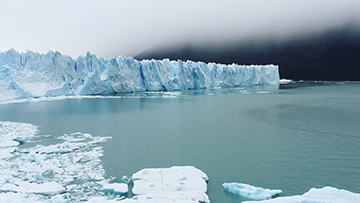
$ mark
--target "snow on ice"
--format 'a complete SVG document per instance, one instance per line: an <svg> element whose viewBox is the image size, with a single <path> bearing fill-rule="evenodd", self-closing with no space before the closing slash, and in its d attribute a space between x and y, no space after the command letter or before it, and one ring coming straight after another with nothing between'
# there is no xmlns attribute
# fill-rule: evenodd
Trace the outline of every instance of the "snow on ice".
<svg viewBox="0 0 360 203"><path fill-rule="evenodd" d="M285 197L278 197L273 199L260 201L247 201L243 203L289 203L287 202L296 203L350 203L356 203L360 202L360 194L350 192L350 191L343 190L327 186L323 188L319 189L313 188L309 190L309 191L302 195L291 196Z"/></svg>
<svg viewBox="0 0 360 203"><path fill-rule="evenodd" d="M132 175L134 186L132 190L135 195L132 199L141 202L168 202L172 201L181 202L210 202L206 193L208 176L200 170L192 166L176 166L169 168L156 168L144 169Z"/></svg>

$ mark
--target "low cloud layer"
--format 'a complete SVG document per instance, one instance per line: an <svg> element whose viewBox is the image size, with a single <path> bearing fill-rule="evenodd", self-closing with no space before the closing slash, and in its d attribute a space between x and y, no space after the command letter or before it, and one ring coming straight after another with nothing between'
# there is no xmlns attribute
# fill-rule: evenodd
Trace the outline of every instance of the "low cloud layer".
<svg viewBox="0 0 360 203"><path fill-rule="evenodd" d="M143 51L152 47L166 47L180 45L184 43L205 44L216 44L221 45L248 38L261 38L268 37L285 38L289 36L321 31L333 27L340 26L350 21L360 24L360 0L304 0L300 1L290 0L245 0L241 1L229 0L220 1L208 0L199 0L195 1L185 0L163 1L129 0L119 1L81 0L77 1L65 0L48 1L44 0L20 0L6 1L0 0L0 25L2 29L0 33L0 50L5 51L11 47L19 51L31 50L44 53L48 50L56 50L74 57L84 54L88 51L104 57L111 57L119 55L136 55Z"/></svg>

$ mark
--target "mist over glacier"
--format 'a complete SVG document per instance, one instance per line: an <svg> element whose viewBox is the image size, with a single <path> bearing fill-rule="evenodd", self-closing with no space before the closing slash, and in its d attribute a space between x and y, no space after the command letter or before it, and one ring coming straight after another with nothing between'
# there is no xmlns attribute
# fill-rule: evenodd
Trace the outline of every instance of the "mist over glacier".
<svg viewBox="0 0 360 203"><path fill-rule="evenodd" d="M352 21L343 24L315 32L293 34L288 36L282 36L283 32L272 36L251 36L244 39L235 40L230 43L217 44L211 43L197 43L189 42L177 45L159 46L155 46L134 57L140 60L146 58L160 59L167 58L171 59L190 60L220 63L255 64L277 64L279 67L279 73L281 78L287 78L295 80L328 81L360 81L359 67L360 61L360 21Z"/></svg>
<svg viewBox="0 0 360 203"><path fill-rule="evenodd" d="M262 85L279 85L279 79L278 66L274 65L260 65L242 66L234 64L230 65L187 61L171 61L167 59L161 60L146 60L138 61L131 57L120 56L116 58L105 59L94 55L88 52L85 56L81 56L75 59L57 52L50 51L45 54L41 54L29 51L23 53L19 53L12 49L8 51L0 53L0 74L1 94L0 101L29 98L79 95L105 95L129 92L154 91L167 91L193 89L199 89L213 87L228 87Z"/></svg>

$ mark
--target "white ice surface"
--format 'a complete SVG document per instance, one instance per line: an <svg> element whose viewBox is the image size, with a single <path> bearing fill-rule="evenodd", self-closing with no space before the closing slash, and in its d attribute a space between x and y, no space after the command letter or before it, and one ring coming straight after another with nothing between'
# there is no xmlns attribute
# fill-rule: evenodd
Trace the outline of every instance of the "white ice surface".
<svg viewBox="0 0 360 203"><path fill-rule="evenodd" d="M41 201L38 196L39 195L34 194L18 193L14 193L10 192L12 193L0 193L0 197L1 203L37 203Z"/></svg>
<svg viewBox="0 0 360 203"><path fill-rule="evenodd" d="M0 189L1 191L5 191L27 193L43 194L48 195L55 195L60 193L65 192L65 188L61 185L57 183L54 182L42 183L41 184L24 182L19 183L19 181L15 182L17 183L6 183L2 185Z"/></svg>
<svg viewBox="0 0 360 203"><path fill-rule="evenodd" d="M302 195L293 196L285 197L278 197L273 199L260 201L247 201L243 203L359 203L360 201L360 194L350 192L350 191L334 188L329 186L319 189L313 188L311 189L307 192Z"/></svg>
<svg viewBox="0 0 360 203"><path fill-rule="evenodd" d="M120 202L123 203L167 203L171 202L172 203L193 203L206 202L210 202L206 194L203 193L198 191L188 191L180 192L172 191L174 192L169 191L165 192L152 192L148 194L140 195L136 195L131 199L126 199Z"/></svg>
<svg viewBox="0 0 360 203"><path fill-rule="evenodd" d="M200 170L192 166L176 166L169 168L154 168L144 169L132 175L134 186L132 190L135 195L129 202L133 201L146 202L168 202L172 201L179 202L210 202L206 193L207 189L207 182L208 178L206 174Z"/></svg>
<svg viewBox="0 0 360 203"><path fill-rule="evenodd" d="M36 126L29 124L13 122L1 122L0 120L0 160L3 159L11 157L13 152L20 143L31 139L35 136L38 131L38 129Z"/></svg>
<svg viewBox="0 0 360 203"><path fill-rule="evenodd" d="M24 123L10 122L6 121L4 122L0 121L0 149L4 149L5 148L18 146L20 142L23 142L31 139L35 136L38 131L38 127L37 127L33 125Z"/></svg>
<svg viewBox="0 0 360 203"><path fill-rule="evenodd" d="M93 95L110 94L126 92L182 90L215 87L251 86L256 85L279 85L279 77L278 66L272 65L260 65L242 66L234 64L228 65L187 61L153 60L148 60L138 61L130 57L119 56L116 58L105 59L88 53L75 59L57 52L50 51L45 54L41 54L28 51L24 53L19 53L12 49L8 51L0 53L0 96L0 102L4 102L17 99L30 99L41 97L48 97L78 95Z"/></svg>
<svg viewBox="0 0 360 203"><path fill-rule="evenodd" d="M280 79L279 82L279 84L286 84L293 83L295 82L289 79Z"/></svg>
<svg viewBox="0 0 360 203"><path fill-rule="evenodd" d="M262 187L257 187L250 185L242 183L238 183L232 182L234 183L223 183L223 185L224 189L235 194L242 195L240 196L246 197L252 199L259 200L268 199L277 194L282 193L282 191L278 189L274 190L261 188Z"/></svg>

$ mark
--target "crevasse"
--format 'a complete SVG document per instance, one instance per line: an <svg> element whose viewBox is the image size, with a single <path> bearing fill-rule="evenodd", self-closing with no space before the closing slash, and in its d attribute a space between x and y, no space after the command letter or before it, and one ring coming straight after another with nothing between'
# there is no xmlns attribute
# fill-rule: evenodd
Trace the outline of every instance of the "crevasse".
<svg viewBox="0 0 360 203"><path fill-rule="evenodd" d="M88 52L85 56L80 56L74 59L67 55L63 55L58 52L48 51L45 55L30 51L20 53L12 49L5 52L0 52L0 101L29 98L75 95L102 95L128 92L151 91L166 91L220 87L250 86L257 85L279 85L279 75L278 66L274 65L257 65L243 66L234 64L230 65L187 61L171 61L167 59L161 60L145 60L139 61L131 57L120 56L107 59L96 56Z"/></svg>

